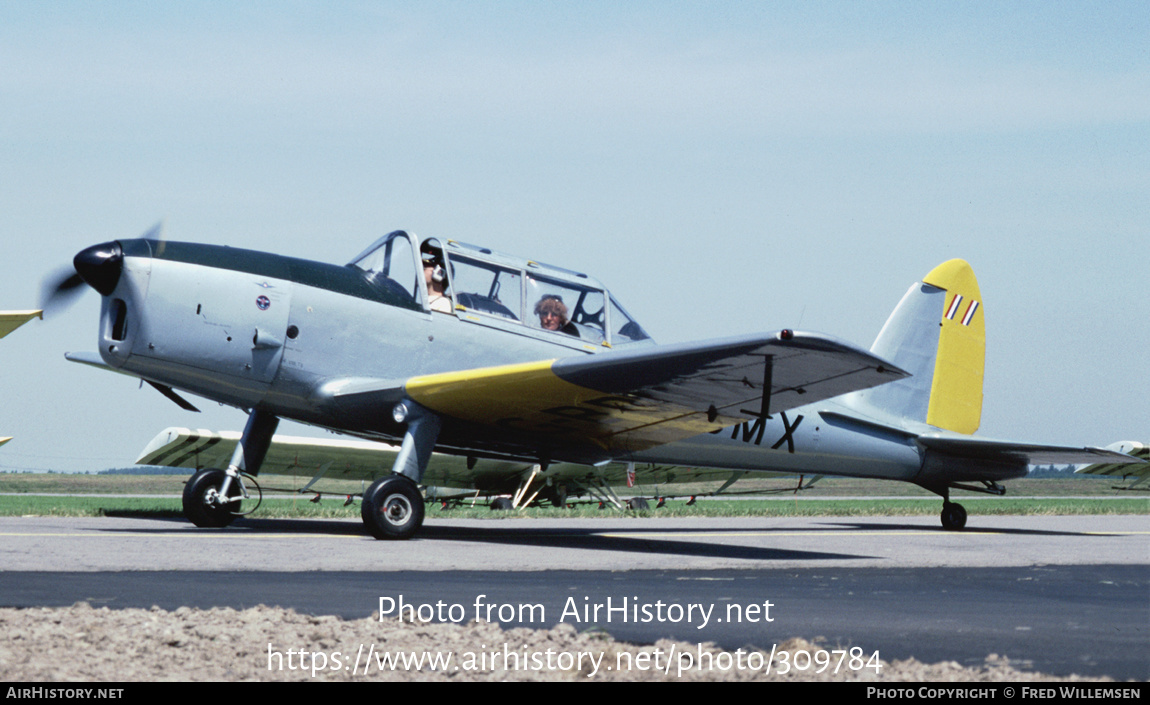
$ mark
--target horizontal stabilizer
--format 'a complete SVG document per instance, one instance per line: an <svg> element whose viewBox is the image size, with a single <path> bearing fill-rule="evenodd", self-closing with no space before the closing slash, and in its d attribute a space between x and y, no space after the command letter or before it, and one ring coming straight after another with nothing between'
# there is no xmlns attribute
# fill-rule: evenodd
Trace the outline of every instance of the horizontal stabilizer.
<svg viewBox="0 0 1150 705"><path fill-rule="evenodd" d="M1144 460L1111 450L1093 447L1077 447L1029 444L981 438L953 436L938 434L925 434L918 437L918 442L929 450L951 456L983 461L997 461L1024 462L1029 465L1100 463L1147 464Z"/></svg>

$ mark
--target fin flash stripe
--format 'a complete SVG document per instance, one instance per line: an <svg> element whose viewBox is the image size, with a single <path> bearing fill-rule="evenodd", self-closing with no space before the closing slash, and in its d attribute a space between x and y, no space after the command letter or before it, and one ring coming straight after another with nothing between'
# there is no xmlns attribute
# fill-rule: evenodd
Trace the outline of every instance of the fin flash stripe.
<svg viewBox="0 0 1150 705"><path fill-rule="evenodd" d="M972 319L979 306L979 301L971 301L966 312L961 321L962 325L969 326Z"/></svg>
<svg viewBox="0 0 1150 705"><path fill-rule="evenodd" d="M957 313L964 298L962 294L955 294L952 299L944 314L944 319L953 321ZM961 324L965 326L969 326L972 319L980 304L975 300L971 300L968 305L965 312L960 320Z"/></svg>
<svg viewBox="0 0 1150 705"><path fill-rule="evenodd" d="M956 314L963 297L961 294L955 294L951 303L944 314L944 318L952 321Z"/></svg>

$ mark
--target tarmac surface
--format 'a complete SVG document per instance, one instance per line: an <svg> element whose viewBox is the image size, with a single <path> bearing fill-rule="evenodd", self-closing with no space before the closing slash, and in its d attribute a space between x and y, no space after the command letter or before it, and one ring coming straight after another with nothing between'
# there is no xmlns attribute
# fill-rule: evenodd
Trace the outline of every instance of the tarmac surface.
<svg viewBox="0 0 1150 705"><path fill-rule="evenodd" d="M883 659L951 660L971 666L995 653L1042 672L1150 680L1150 524L1145 516L1004 517L972 516L966 532L942 532L936 518L890 518L451 520L431 516L418 538L407 542L379 542L365 536L359 522L324 520L242 520L224 530L199 530L182 521L128 518L0 518L0 607L66 606L78 601L114 608L279 605L302 612L360 619L405 604L409 612L451 622L485 616L505 627L572 624L578 629L601 628L620 639L648 643L664 637L713 642L727 648L775 643L794 636L881 653Z"/></svg>

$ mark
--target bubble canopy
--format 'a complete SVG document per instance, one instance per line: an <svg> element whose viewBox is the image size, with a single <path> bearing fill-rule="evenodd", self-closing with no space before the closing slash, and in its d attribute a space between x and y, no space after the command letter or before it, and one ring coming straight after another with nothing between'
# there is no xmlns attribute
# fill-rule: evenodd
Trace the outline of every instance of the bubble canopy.
<svg viewBox="0 0 1150 705"><path fill-rule="evenodd" d="M585 343L600 344L612 347L650 340L646 332L598 281L584 274L534 261L495 252L489 249L452 240L441 241L431 238L422 240L404 231L395 231L381 238L348 264L362 271L374 285L411 300L428 310L428 287L434 271L444 284L444 294L452 299L451 315L467 315L498 322L515 324L547 334L571 336Z"/></svg>

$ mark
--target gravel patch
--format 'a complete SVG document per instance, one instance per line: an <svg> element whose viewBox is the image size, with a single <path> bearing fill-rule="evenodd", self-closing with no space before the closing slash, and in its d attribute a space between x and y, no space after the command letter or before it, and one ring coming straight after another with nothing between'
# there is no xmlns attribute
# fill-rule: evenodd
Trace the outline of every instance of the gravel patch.
<svg viewBox="0 0 1150 705"><path fill-rule="evenodd" d="M1094 681L1103 679L1073 676L1065 678L1016 670L1008 660L991 655L981 667L967 668L953 662L926 664L915 660L882 662L879 674L861 658L852 671L848 655L834 674L838 655L819 673L814 661L807 670L779 674L782 651L793 664L807 663L802 653L815 654L821 647L797 638L778 645L770 674L764 669L770 652L725 651L711 645L666 641L640 646L616 641L602 633L580 633L565 623L548 630L502 629L495 623L429 624L372 619L346 620L331 616L311 616L276 607L194 609L185 607L170 612L159 608L111 610L80 603L68 608L0 609L0 680L11 682L290 681L807 681L946 682ZM388 659L409 659L388 667ZM430 664L431 657L440 659L438 668Z"/></svg>

